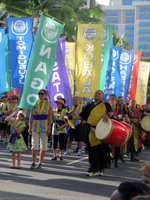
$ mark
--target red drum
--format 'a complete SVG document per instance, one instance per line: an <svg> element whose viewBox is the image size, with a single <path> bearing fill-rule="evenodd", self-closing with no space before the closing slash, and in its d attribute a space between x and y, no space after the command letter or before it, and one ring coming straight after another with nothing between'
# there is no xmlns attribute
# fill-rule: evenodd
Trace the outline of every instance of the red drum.
<svg viewBox="0 0 150 200"><path fill-rule="evenodd" d="M105 143L115 145L113 146L118 147L124 145L126 142L128 137L128 133L127 129L124 125L117 121L112 119L111 121L109 118L107 123L102 122L104 121L103 120L102 118L98 123L95 130L95 134L97 138Z"/></svg>
<svg viewBox="0 0 150 200"><path fill-rule="evenodd" d="M131 125L126 123L127 122L121 121L119 122L124 125L127 129L128 134L127 138L127 142L128 141L132 134L132 126Z"/></svg>
<svg viewBox="0 0 150 200"><path fill-rule="evenodd" d="M141 121L141 126L142 130L146 133L150 133L150 116L145 116Z"/></svg>

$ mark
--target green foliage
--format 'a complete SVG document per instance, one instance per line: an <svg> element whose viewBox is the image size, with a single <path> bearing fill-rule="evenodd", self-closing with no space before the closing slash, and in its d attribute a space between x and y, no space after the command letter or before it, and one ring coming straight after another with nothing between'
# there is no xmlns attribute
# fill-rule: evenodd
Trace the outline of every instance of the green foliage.
<svg viewBox="0 0 150 200"><path fill-rule="evenodd" d="M119 48L129 50L130 48L129 44L127 43L126 43L125 39L126 39L124 35L119 36L114 28L113 29L112 33L113 39L113 46L116 47L121 47Z"/></svg>
<svg viewBox="0 0 150 200"><path fill-rule="evenodd" d="M69 41L76 41L77 25L79 23L90 23L88 22L95 23L99 23L101 22L100 18L103 11L101 9L100 5L96 5L95 9L91 10L87 9L86 6L86 0L34 0L32 1L28 0L21 1L13 0L2 0L4 6L3 9L8 13L17 17L21 16L22 17L29 17L36 16L39 14L39 10L40 10L45 14L52 16L57 19L65 23L65 27L63 35L67 38L65 39ZM59 8L56 8L57 3L59 6Z"/></svg>

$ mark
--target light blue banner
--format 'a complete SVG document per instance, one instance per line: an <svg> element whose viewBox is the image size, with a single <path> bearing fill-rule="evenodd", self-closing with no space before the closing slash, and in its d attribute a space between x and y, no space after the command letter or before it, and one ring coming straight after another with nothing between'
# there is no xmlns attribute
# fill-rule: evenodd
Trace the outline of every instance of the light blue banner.
<svg viewBox="0 0 150 200"><path fill-rule="evenodd" d="M131 74L132 70L132 66L134 58L134 52L126 51L122 50L121 52L119 64L120 74L121 83L120 90L120 96L122 96L123 97L125 102L126 102L128 92L130 84Z"/></svg>
<svg viewBox="0 0 150 200"><path fill-rule="evenodd" d="M8 20L9 46L10 55L9 53L10 59L10 64L12 80L12 87L16 88L20 88L24 84L24 80L26 75L27 69L27 65L30 51L32 42L32 33L31 31L32 27L31 22L31 18L19 18L9 17Z"/></svg>
<svg viewBox="0 0 150 200"><path fill-rule="evenodd" d="M5 92L6 90L6 70L5 55L5 30L6 29L2 28L0 30L0 92Z"/></svg>
<svg viewBox="0 0 150 200"><path fill-rule="evenodd" d="M109 60L109 56L111 44L112 27L111 25L110 25L103 25L103 29L102 44L101 62L101 67L100 82L100 90L104 91L105 83L105 79L107 71L108 62Z"/></svg>
<svg viewBox="0 0 150 200"><path fill-rule="evenodd" d="M111 47L110 52L109 61L107 69L107 73L105 83L104 100L107 101L109 100L109 96L113 94L115 94L117 97L120 96L120 87L121 83L120 74L119 61L121 52L121 48L114 48L116 47L112 48Z"/></svg>

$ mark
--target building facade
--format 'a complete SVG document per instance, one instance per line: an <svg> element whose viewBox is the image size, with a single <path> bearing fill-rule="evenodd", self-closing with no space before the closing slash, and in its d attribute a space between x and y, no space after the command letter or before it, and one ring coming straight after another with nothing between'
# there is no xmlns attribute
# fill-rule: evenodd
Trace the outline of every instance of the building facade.
<svg viewBox="0 0 150 200"><path fill-rule="evenodd" d="M136 51L142 51L142 57L145 58L150 58L150 0L110 0L109 5L110 6L102 6L102 8L105 13L103 16L103 22L109 24L113 25L119 35L125 35L126 41L130 46L130 49Z"/></svg>

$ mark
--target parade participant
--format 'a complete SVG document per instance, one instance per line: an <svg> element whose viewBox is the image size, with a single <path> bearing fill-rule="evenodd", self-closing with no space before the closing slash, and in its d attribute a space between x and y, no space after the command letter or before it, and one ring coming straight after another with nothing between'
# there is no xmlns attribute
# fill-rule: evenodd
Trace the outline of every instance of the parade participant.
<svg viewBox="0 0 150 200"><path fill-rule="evenodd" d="M66 115L68 112L69 111L65 109L64 105L66 102L67 101L63 98L58 98L55 102L57 106L57 109L53 109L53 113L54 123L52 134L53 138L53 151L54 155L52 159L53 160L57 160L57 144L59 140L60 154L59 160L63 160L63 156L62 158L64 147L65 149L65 139L67 131L68 122L67 122L61 118L62 115ZM58 116L59 115L61 116Z"/></svg>
<svg viewBox="0 0 150 200"><path fill-rule="evenodd" d="M87 136L89 140L88 143L88 148L89 162L90 166L88 171L87 174L89 176L102 175L103 171L107 166L107 161L108 145L102 142L96 138L95 134L95 130L96 126L101 119L103 119L104 122L107 122L109 117L112 117L113 113L110 105L108 104L110 103L104 102L102 100L104 95L102 91L101 90L97 90L94 95L94 102L91 103L86 106L85 107L82 111L82 112L76 115L70 116L69 115L69 119L78 120L86 120L90 128L88 136Z"/></svg>
<svg viewBox="0 0 150 200"><path fill-rule="evenodd" d="M130 123L132 126L132 135L129 139L128 144L128 149L131 154L131 160L132 162L136 161L140 161L137 159L136 159L134 154L138 151L138 147L142 148L142 138L140 126L139 122L141 117L143 113L139 108L137 108L136 100L132 100L131 103L131 107L128 112L128 115L130 119Z"/></svg>
<svg viewBox="0 0 150 200"><path fill-rule="evenodd" d="M16 95L11 95L13 96L8 98L8 103L6 107L6 110L4 112L5 116L8 116L14 112L19 112L20 108L18 106L18 96ZM7 138L9 134L10 136L11 126L11 122L7 122L6 125L6 134Z"/></svg>
<svg viewBox="0 0 150 200"><path fill-rule="evenodd" d="M5 117L5 113L4 112L6 108L8 103L7 100L7 96L3 95L2 96L1 98L2 102L0 108L1 117L0 120L0 126L1 138L1 142L3 142L4 132L6 135L5 131L6 133L6 128Z"/></svg>
<svg viewBox="0 0 150 200"><path fill-rule="evenodd" d="M18 159L18 164L16 168L18 169L22 168L20 167L21 161L21 152L27 150L27 148L23 138L22 134L21 134L25 127L26 126L24 121L26 116L25 112L21 110L21 111L17 112L19 113L15 112L11 115L6 118L6 121L11 122L12 122L11 133L11 134L8 145L7 144L7 149L11 151L12 151L12 166L9 168L15 168L16 153L17 153ZM17 115L16 119L13 117Z"/></svg>
<svg viewBox="0 0 150 200"><path fill-rule="evenodd" d="M137 196L138 195L150 195L150 188L148 187L144 184L140 182L124 182L120 184L117 190L114 191L110 198L110 200L132 200L132 198Z"/></svg>
<svg viewBox="0 0 150 200"><path fill-rule="evenodd" d="M29 123L30 111L28 110L24 110L24 111L26 114L25 123L26 121L26 127L22 134L27 147L28 149L28 135ZM29 135L30 141L30 148L31 146L31 135Z"/></svg>
<svg viewBox="0 0 150 200"><path fill-rule="evenodd" d="M5 141L6 145L8 142L8 138L10 134L10 127L8 131L8 129L9 125L7 125L11 123L10 122L6 122L6 126L5 137ZM7 100L7 104L4 112L5 118L9 115L5 114L9 112L7 112L9 109L10 103L10 99L8 96ZM11 125L10 124L10 126L11 126Z"/></svg>
<svg viewBox="0 0 150 200"><path fill-rule="evenodd" d="M30 113L29 126L29 134L32 134L32 159L33 163L32 163L30 168L33 169L38 168L40 169L42 165L41 164L44 158L46 152L48 148L47 147L48 137L50 134L52 118L52 109L50 101L47 101L46 98L47 94L45 90L43 89L39 91L38 96L39 94L39 99L36 104L32 109ZM38 165L35 164L37 155L37 151L39 150L39 138L40 140L40 156Z"/></svg>
<svg viewBox="0 0 150 200"><path fill-rule="evenodd" d="M142 183L146 184L150 189L150 163L146 162L146 164L145 162L143 166L140 170L141 179Z"/></svg>
<svg viewBox="0 0 150 200"><path fill-rule="evenodd" d="M126 110L125 109L123 105L122 108L120 108L118 102L118 98L114 95L115 96L111 96L109 101L113 111L113 118L119 121L122 121L123 120L123 116L125 116L126 122L130 123L129 122L129 121ZM115 147L115 151L114 158L115 161L114 166L116 169L118 166L118 160L120 156L120 148L122 147ZM122 163L123 161L125 162L122 157Z"/></svg>
<svg viewBox="0 0 150 200"><path fill-rule="evenodd" d="M119 108L118 108L120 113L122 116L121 122L122 121L127 121L125 122L129 123L129 118L127 113L128 109L128 106L125 104L124 99L124 98L120 96L119 98L118 96L118 102ZM127 159L128 155L127 157L127 144L124 144L124 145L120 147L120 159L122 163L125 163L125 160L123 158L124 155Z"/></svg>
<svg viewBox="0 0 150 200"><path fill-rule="evenodd" d="M149 149L150 149L150 133L147 133L145 137L145 140L143 142L144 146ZM146 109L143 109L145 115L150 115L150 103L146 103Z"/></svg>
<svg viewBox="0 0 150 200"><path fill-rule="evenodd" d="M82 120L75 120L77 121L73 121L71 122L75 125L75 129L73 129L69 127L69 138L67 142L67 149L65 153L63 154L66 155L70 155L71 148L73 139L75 139L75 141L77 141L78 152L77 153L78 156L82 155L82 150L81 152L83 137L83 131ZM83 106L83 104L80 104L80 101L78 97L75 97L75 106L69 106L69 114L71 114L71 116L78 114L81 112L82 112Z"/></svg>

